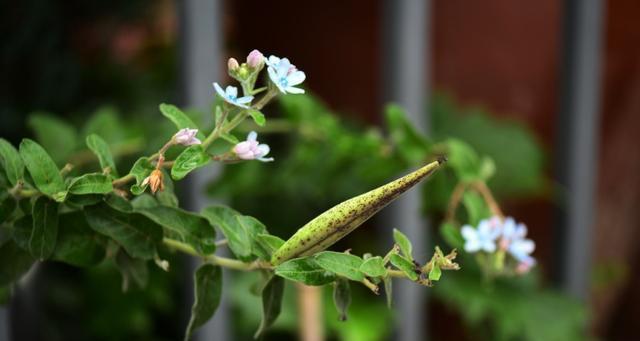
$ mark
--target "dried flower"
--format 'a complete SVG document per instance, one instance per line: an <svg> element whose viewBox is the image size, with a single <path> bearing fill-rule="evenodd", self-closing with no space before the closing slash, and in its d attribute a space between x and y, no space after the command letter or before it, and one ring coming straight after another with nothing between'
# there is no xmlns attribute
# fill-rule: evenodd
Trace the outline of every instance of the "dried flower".
<svg viewBox="0 0 640 341"><path fill-rule="evenodd" d="M149 185L151 189L152 193L154 193L154 194L158 191L164 191L163 175L162 171L158 169L156 169L152 171L150 175L143 180L142 185L142 186Z"/></svg>

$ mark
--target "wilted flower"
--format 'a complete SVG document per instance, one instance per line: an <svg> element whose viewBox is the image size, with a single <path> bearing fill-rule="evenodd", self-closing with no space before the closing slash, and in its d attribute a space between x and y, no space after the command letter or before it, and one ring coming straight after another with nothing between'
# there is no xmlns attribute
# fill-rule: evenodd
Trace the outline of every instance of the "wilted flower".
<svg viewBox="0 0 640 341"><path fill-rule="evenodd" d="M235 58L229 58L227 63L228 69L229 71L233 71L237 70L240 66L238 62Z"/></svg>
<svg viewBox="0 0 640 341"><path fill-rule="evenodd" d="M246 61L247 65L252 68L257 68L261 66L264 61L265 57L264 56L261 52L256 49L253 49L248 55Z"/></svg>
<svg viewBox="0 0 640 341"><path fill-rule="evenodd" d="M164 189L163 178L163 172L158 169L156 169L152 171L150 175L143 180L142 185L143 186L149 184L151 190L154 194L158 191L163 191Z"/></svg>
<svg viewBox="0 0 640 341"><path fill-rule="evenodd" d="M275 56L270 56L266 63L268 66L268 73L271 80L278 88L283 93L301 94L306 92L302 89L294 87L300 84L307 78L304 72L300 71L286 58L281 59Z"/></svg>
<svg viewBox="0 0 640 341"><path fill-rule="evenodd" d="M263 157L269 153L270 149L267 144L260 144L257 140L257 134L254 130L247 135L247 140L239 143L234 146L233 151L240 159L247 160L252 160L256 159L263 162L268 162L275 160L272 158L267 158Z"/></svg>
<svg viewBox="0 0 640 341"><path fill-rule="evenodd" d="M494 218L481 220L477 229L469 225L462 226L461 233L465 241L464 249L468 252L473 253L479 251L494 252L496 249L496 241L502 232L502 230L499 218L493 217Z"/></svg>
<svg viewBox="0 0 640 341"><path fill-rule="evenodd" d="M238 88L231 86L227 86L224 91L221 86L217 83L212 83L217 93L227 102L233 105L243 108L250 108L246 104L250 103L254 97L252 96L246 96L238 98Z"/></svg>
<svg viewBox="0 0 640 341"><path fill-rule="evenodd" d="M201 142L196 136L198 129L193 129L185 128L180 130L175 134L173 138L176 143L186 146L201 144Z"/></svg>

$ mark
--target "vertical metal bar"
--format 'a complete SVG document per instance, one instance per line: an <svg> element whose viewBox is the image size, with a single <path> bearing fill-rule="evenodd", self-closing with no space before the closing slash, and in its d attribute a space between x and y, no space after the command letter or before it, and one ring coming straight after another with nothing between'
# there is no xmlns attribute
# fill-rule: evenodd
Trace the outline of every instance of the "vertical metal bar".
<svg viewBox="0 0 640 341"><path fill-rule="evenodd" d="M598 131L601 91L601 70L604 5L602 0L565 0L562 82L560 104L559 132L556 144L558 149L557 172L558 181L566 188L566 203L560 210L558 219L560 235L558 250L563 250L561 267L557 276L563 289L576 297L586 299L589 287L594 213L594 199L597 169L598 141Z"/></svg>
<svg viewBox="0 0 640 341"><path fill-rule="evenodd" d="M403 106L407 111L409 118L418 129L424 132L428 130L426 107L429 88L427 75L429 63L427 48L430 43L429 27L430 11L430 0L384 0L383 5L383 67L384 101L393 101ZM427 339L423 334L426 329L427 315L423 308L426 298L425 289L407 281L398 281L396 290L397 306L400 310L399 325L397 329L398 340L409 341ZM421 202L420 191L414 188L390 206L390 213L388 218L414 242L414 256L419 257L427 257L428 223L420 214Z"/></svg>
<svg viewBox="0 0 640 341"><path fill-rule="evenodd" d="M186 0L181 2L181 18L180 22L181 36L181 67L184 102L185 106L198 109L209 113L213 100L212 82L221 78L222 74L223 57L221 53L223 45L223 33L222 20L223 0ZM219 167L211 166L199 170L191 174L187 183L187 205L190 210L197 211L208 205L211 201L204 195L204 188L220 171ZM197 340L230 340L229 322L230 316L227 301L224 294L220 305L213 319L203 326L196 334ZM188 278L188 297L193 297L192 278ZM198 263L194 261L190 265L194 271Z"/></svg>

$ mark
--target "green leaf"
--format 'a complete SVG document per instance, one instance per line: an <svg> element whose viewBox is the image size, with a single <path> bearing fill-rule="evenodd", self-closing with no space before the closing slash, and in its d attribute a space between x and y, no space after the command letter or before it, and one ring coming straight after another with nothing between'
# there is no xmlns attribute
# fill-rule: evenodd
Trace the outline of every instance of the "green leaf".
<svg viewBox="0 0 640 341"><path fill-rule="evenodd" d="M112 182L110 178L103 174L97 173L91 173L89 174L85 174L79 177L74 178L71 182L69 186L68 192L72 194L82 195L89 194L106 194L112 192L113 190Z"/></svg>
<svg viewBox="0 0 640 341"><path fill-rule="evenodd" d="M214 314L220 302L222 287L222 272L220 267L209 264L204 264L198 268L195 274L194 283L194 290L195 298L191 313L191 317L186 331L184 340L187 341L191 338L193 331L206 323Z"/></svg>
<svg viewBox="0 0 640 341"><path fill-rule="evenodd" d="M254 247L261 249L261 251L267 258L261 257L259 258L266 260L270 260L273 253L277 250L284 244L284 240L276 236L268 234L257 234L255 237L255 242Z"/></svg>
<svg viewBox="0 0 640 341"><path fill-rule="evenodd" d="M142 215L134 213L130 214L115 210L105 203L89 207L84 210L87 221L93 230L99 233L107 236L113 239L124 248L131 257L145 259L145 260L152 259L156 253L156 244L162 241L162 231L160 227Z"/></svg>
<svg viewBox="0 0 640 341"><path fill-rule="evenodd" d="M440 267L436 264L434 264L428 275L429 280L433 281L437 281L440 279L441 275L441 271Z"/></svg>
<svg viewBox="0 0 640 341"><path fill-rule="evenodd" d="M481 195L474 191L466 191L463 195L462 201L466 209L468 217L468 223L473 226L477 226L479 221L492 215L489 209Z"/></svg>
<svg viewBox="0 0 640 341"><path fill-rule="evenodd" d="M165 231L165 236L172 238L190 245L199 253L203 255L211 254L215 252L215 229L211 226L207 220L200 216L183 210L178 208L165 206L157 206L136 210L163 227Z"/></svg>
<svg viewBox="0 0 640 341"><path fill-rule="evenodd" d="M103 196L99 194L77 195L71 194L66 197L65 201L65 205L69 205L71 207L78 208L82 208L88 206L94 205L102 201Z"/></svg>
<svg viewBox="0 0 640 341"><path fill-rule="evenodd" d="M131 286L131 282L133 282L141 289L145 288L148 282L149 274L147 263L145 260L141 259L133 258L121 249L117 253L115 260L116 265L122 276L122 291L127 292Z"/></svg>
<svg viewBox="0 0 640 341"><path fill-rule="evenodd" d="M155 168L150 159L146 157L141 157L135 162L130 171L129 174L132 174L136 180L136 184L131 186L131 192L135 195L139 195L143 193L148 185L149 184L142 185L145 178L148 177Z"/></svg>
<svg viewBox="0 0 640 341"><path fill-rule="evenodd" d="M184 178L189 173L197 168L204 166L211 161L211 157L206 153L201 145L194 145L185 149L176 159L171 169L171 175L173 179L178 180Z"/></svg>
<svg viewBox="0 0 640 341"><path fill-rule="evenodd" d="M154 201L155 204L152 206L157 206L153 197L147 194L144 194L140 196L136 197L131 201L129 201L124 198L120 196L115 194L111 194L104 197L104 201L107 205L116 210L125 213L133 213L134 209L134 203L144 199L145 198L149 198Z"/></svg>
<svg viewBox="0 0 640 341"><path fill-rule="evenodd" d="M385 276L387 272L385 267L383 258L379 256L374 256L376 257L371 257L365 260L361 265L359 270L365 274L370 277L378 277Z"/></svg>
<svg viewBox="0 0 640 341"><path fill-rule="evenodd" d="M29 270L34 261L30 254L19 247L14 242L8 241L1 245L0 246L0 286L4 286L16 281L25 273Z"/></svg>
<svg viewBox="0 0 640 341"><path fill-rule="evenodd" d="M327 271L318 265L313 257L305 257L303 258L297 258L289 260L275 267L275 274L284 278L294 281L313 286L321 286L333 282L336 278L332 272Z"/></svg>
<svg viewBox="0 0 640 341"><path fill-rule="evenodd" d="M398 245L400 248L402 254L408 259L413 260L412 253L412 245L409 239L400 231L394 228L393 232L393 236L394 240Z"/></svg>
<svg viewBox="0 0 640 341"><path fill-rule="evenodd" d="M39 144L32 140L24 138L20 145L19 150L20 155L36 186L41 192L51 197L57 196L66 191L66 187L63 180L56 165L43 148Z"/></svg>
<svg viewBox="0 0 640 341"><path fill-rule="evenodd" d="M36 138L50 153L52 158L57 164L62 166L66 160L76 147L77 135L76 129L72 126L61 120L53 116L46 114L35 114L30 116L28 123L29 127L35 132Z"/></svg>
<svg viewBox="0 0 640 341"><path fill-rule="evenodd" d="M40 196L33 205L33 228L29 243L29 251L34 258L42 260L47 259L51 256L55 248L58 232L58 203L46 197Z"/></svg>
<svg viewBox="0 0 640 341"><path fill-rule="evenodd" d="M266 285L262 291L262 302L263 310L262 319L259 328L254 335L254 339L258 339L266 330L269 327L275 322L281 311L282 301L284 293L284 279L277 276L273 276Z"/></svg>
<svg viewBox="0 0 640 341"><path fill-rule="evenodd" d="M26 215L13 222L12 237L14 241L19 247L25 251L29 252L29 242L32 234L33 228L33 217L30 215Z"/></svg>
<svg viewBox="0 0 640 341"><path fill-rule="evenodd" d="M117 169L109 146L106 141L99 136L100 135L92 134L86 137L86 143L88 147L97 157L99 161L100 166L102 170L110 169L110 174L117 178L118 174Z"/></svg>
<svg viewBox="0 0 640 341"><path fill-rule="evenodd" d="M474 181L479 179L480 169L481 165L480 160L477 154L468 144L456 139L448 139L446 142L448 153L447 152L448 164L454 171L459 179L466 182Z"/></svg>
<svg viewBox="0 0 640 341"><path fill-rule="evenodd" d="M249 110L248 111L249 115L251 116L256 124L261 127L265 125L266 123L266 119L264 115L264 114L257 110L251 109Z"/></svg>
<svg viewBox="0 0 640 341"><path fill-rule="evenodd" d="M415 265L409 260L397 254L392 254L390 258L390 262L397 268L404 272L408 277L410 279L414 281L418 280L419 276L415 271Z"/></svg>
<svg viewBox="0 0 640 341"><path fill-rule="evenodd" d="M92 134L96 134L102 138L108 143L112 144L120 142L125 138L126 127L122 123L115 108L108 106L104 106L97 109L86 122L83 128L83 135L88 136Z"/></svg>
<svg viewBox="0 0 640 341"><path fill-rule="evenodd" d="M11 185L15 186L18 182L24 178L24 165L22 160L17 150L9 142L2 138L0 138L0 163L4 169L6 173L7 178L11 184Z"/></svg>
<svg viewBox="0 0 640 341"><path fill-rule="evenodd" d="M459 249L463 247L464 243L464 239L461 234L459 228L454 224L450 222L444 222L440 228L440 232L444 240L451 246Z"/></svg>
<svg viewBox="0 0 640 341"><path fill-rule="evenodd" d="M357 256L349 254L330 251L325 251L319 253L314 256L317 264L324 269L346 278L356 281L362 281L365 277L364 273L359 270L364 261L361 258Z"/></svg>
<svg viewBox="0 0 640 341"><path fill-rule="evenodd" d="M187 115L174 105L166 104L162 103L164 104L160 104L159 108L163 115L173 122L177 129L182 129L187 128L194 129L198 129L198 127ZM197 138L203 140L205 137L202 132L198 131Z"/></svg>
<svg viewBox="0 0 640 341"><path fill-rule="evenodd" d="M92 230L81 211L76 211L59 215L59 224L57 241L55 250L53 254L52 259L76 266L81 267L96 265L104 259L105 255L105 251L103 238Z"/></svg>
<svg viewBox="0 0 640 341"><path fill-rule="evenodd" d="M17 206L17 202L16 201L13 197L9 196L6 196L0 203L0 223L2 223L8 220L14 212Z"/></svg>
<svg viewBox="0 0 640 341"><path fill-rule="evenodd" d="M351 303L351 297L350 286L349 281L343 278L338 278L334 284L333 296L333 300L336 308L339 314L339 321L346 321L348 308Z"/></svg>
<svg viewBox="0 0 640 341"><path fill-rule="evenodd" d="M258 251L254 240L258 234L265 234L267 231L263 224L253 217L248 216L244 216L232 209L225 206L211 206L202 210L201 214L213 225L220 229L227 239L229 247L235 256L239 259L245 261L249 261L255 259L255 253Z"/></svg>
<svg viewBox="0 0 640 341"><path fill-rule="evenodd" d="M389 276L383 278L384 287L386 298L388 308L391 309L392 305L393 295L392 284L393 282L391 277Z"/></svg>
<svg viewBox="0 0 640 341"><path fill-rule="evenodd" d="M408 119L403 109L396 105L389 105L385 108L386 120L392 141L396 147L396 149L403 159L413 165L424 163L425 159L428 155L429 151L429 143L425 137L417 131L412 123Z"/></svg>

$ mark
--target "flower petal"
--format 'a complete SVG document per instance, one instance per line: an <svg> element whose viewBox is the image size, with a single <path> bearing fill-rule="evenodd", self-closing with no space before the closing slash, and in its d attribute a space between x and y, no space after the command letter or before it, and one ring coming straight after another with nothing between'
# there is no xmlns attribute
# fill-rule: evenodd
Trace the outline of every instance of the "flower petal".
<svg viewBox="0 0 640 341"><path fill-rule="evenodd" d="M256 157L261 158L267 155L270 151L270 147L266 144L261 144L257 146L257 152Z"/></svg>
<svg viewBox="0 0 640 341"><path fill-rule="evenodd" d="M249 103L253 100L254 96L245 96L243 97L237 98L235 102L239 104L244 104Z"/></svg>
<svg viewBox="0 0 640 341"><path fill-rule="evenodd" d="M290 86L294 86L303 83L306 78L306 74L302 71L295 71L287 76L288 85Z"/></svg>
<svg viewBox="0 0 640 341"><path fill-rule="evenodd" d="M305 90L300 88L292 87L287 87L285 90L286 93L297 94L304 94L305 92Z"/></svg>
<svg viewBox="0 0 640 341"><path fill-rule="evenodd" d="M226 98L226 94L225 92L220 85L216 82L214 82L213 85L215 89L219 96Z"/></svg>

